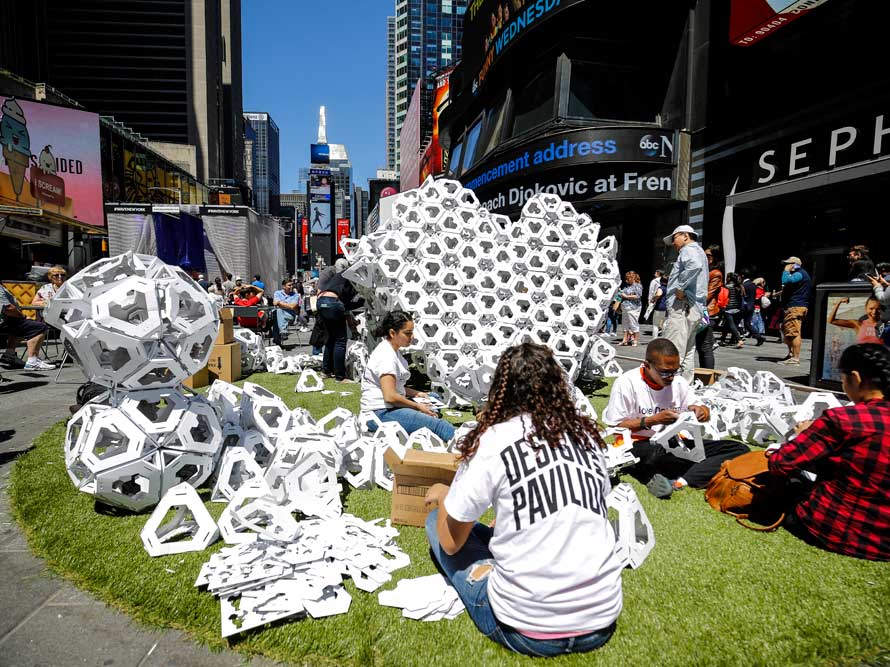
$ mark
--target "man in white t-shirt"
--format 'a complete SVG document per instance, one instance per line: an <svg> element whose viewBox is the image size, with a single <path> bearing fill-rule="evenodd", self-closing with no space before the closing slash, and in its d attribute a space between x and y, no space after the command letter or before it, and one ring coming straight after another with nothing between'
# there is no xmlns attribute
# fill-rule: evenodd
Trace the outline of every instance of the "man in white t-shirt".
<svg viewBox="0 0 890 667"><path fill-rule="evenodd" d="M602 421L608 426L631 430L634 439L633 452L641 461L630 470L657 497L668 498L674 490L687 486L704 487L724 461L749 451L744 444L731 441L705 441L705 460L697 463L675 457L659 445L648 442L656 431L651 427L673 424L682 412L692 411L700 422L706 422L710 417L709 409L698 402L694 392L687 381L680 375L680 357L676 346L667 338L658 338L648 343L645 360L640 367L629 370L616 379L612 387L608 404L602 415Z"/></svg>

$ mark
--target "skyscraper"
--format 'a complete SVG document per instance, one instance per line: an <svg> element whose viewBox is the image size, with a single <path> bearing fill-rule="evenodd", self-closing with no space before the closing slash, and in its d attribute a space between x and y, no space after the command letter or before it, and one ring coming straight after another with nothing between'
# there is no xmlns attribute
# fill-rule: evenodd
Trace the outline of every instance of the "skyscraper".
<svg viewBox="0 0 890 667"><path fill-rule="evenodd" d="M257 212L276 214L279 206L280 178L279 128L269 114L264 112L247 112L244 117L256 134L254 145L253 188Z"/></svg>
<svg viewBox="0 0 890 667"><path fill-rule="evenodd" d="M330 165L331 175L334 185L334 214L336 219L349 218L352 222L352 204L353 194L352 166L345 146L341 144L329 144L330 150Z"/></svg>
<svg viewBox="0 0 890 667"><path fill-rule="evenodd" d="M398 159L396 148L396 120L395 115L396 99L395 95L396 85L395 79L396 73L396 19L393 15L387 18L387 67L386 90L386 169L395 170Z"/></svg>
<svg viewBox="0 0 890 667"><path fill-rule="evenodd" d="M0 2L0 66L33 81L46 82L82 104L88 110L114 118L153 142L153 147L179 163L175 155L191 154L189 169L199 180L230 179L245 182L241 143L241 0L156 0L152 2L125 0L29 0L29 2Z"/></svg>
<svg viewBox="0 0 890 667"><path fill-rule="evenodd" d="M467 0L396 0L395 31L394 123L395 165L387 164L387 168L399 169L400 163L399 137L411 96L419 79L430 77L438 70L460 59L463 22Z"/></svg>

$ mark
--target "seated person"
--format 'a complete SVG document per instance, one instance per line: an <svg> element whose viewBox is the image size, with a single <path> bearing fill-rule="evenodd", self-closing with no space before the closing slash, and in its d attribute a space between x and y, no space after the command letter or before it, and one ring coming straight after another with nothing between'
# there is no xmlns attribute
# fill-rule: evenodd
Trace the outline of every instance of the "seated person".
<svg viewBox="0 0 890 667"><path fill-rule="evenodd" d="M657 425L668 425L674 423L682 412L692 411L701 423L711 418L708 407L696 403L696 397L689 384L680 374L679 352L673 343L665 338L658 338L648 343L645 360L641 366L628 371L615 380L602 420L606 425L630 430L634 440L633 453L641 461L628 470L658 498L668 498L674 491L687 485L702 489L719 470L722 463L750 450L742 443L731 441L704 441L706 460L696 463L671 455L663 447L648 440L656 433L651 427Z"/></svg>
<svg viewBox="0 0 890 667"><path fill-rule="evenodd" d="M506 350L500 358L491 386L487 408L480 414L478 426L458 443L462 461L451 485L433 484L426 497L427 507L435 507L427 517L426 530L433 557L446 578L452 583L478 629L489 638L515 652L535 656L551 656L592 651L609 641L622 608L622 566L615 553L616 537L607 515L606 498L611 489L597 425L576 410L564 373L548 347L525 342ZM489 527L477 521L492 506L496 521Z"/></svg>
<svg viewBox="0 0 890 667"><path fill-rule="evenodd" d="M302 304L302 299L295 289L294 281L286 277L282 282L282 289L275 291L273 297L273 306L277 308L275 314L276 318L277 330L276 335L273 341L276 345L281 345L281 336L286 332L289 325L296 321L301 319L300 311Z"/></svg>
<svg viewBox="0 0 890 667"><path fill-rule="evenodd" d="M769 470L775 476L795 480L790 486L795 501L786 516L785 527L798 537L829 551L870 560L890 561L890 351L885 345L866 343L845 348L839 362L843 389L854 405L826 410L813 424L801 423L798 436L769 453ZM817 474L814 483L798 477L803 470Z"/></svg>
<svg viewBox="0 0 890 667"><path fill-rule="evenodd" d="M47 277L50 282L40 288L32 301L31 305L36 306L47 306L52 299L59 290L67 277L67 273L64 267L57 265L48 270Z"/></svg>
<svg viewBox="0 0 890 667"><path fill-rule="evenodd" d="M19 308L15 298L6 288L0 285L0 335L5 335L7 339L7 345L6 350L0 359L1 362L9 366L18 367L22 366L21 360L16 356L15 349L20 339L26 340L28 358L24 365L24 370L54 370L55 366L39 359L39 353L48 327L44 322L28 319Z"/></svg>
<svg viewBox="0 0 890 667"><path fill-rule="evenodd" d="M447 443L454 435L455 427L441 418L426 404L415 402L411 398L427 398L427 394L405 386L410 374L407 361L399 352L400 348L409 346L413 340L414 323L410 314L398 310L387 313L374 335L381 339L370 356L361 381L361 411L374 413L381 422L395 421L401 425L409 434L425 426Z"/></svg>
<svg viewBox="0 0 890 667"><path fill-rule="evenodd" d="M262 306L261 298L264 291L260 288L250 285L248 286L242 286L235 296L234 301L234 306L251 307ZM260 309L257 317L237 317L240 326L250 328L265 328L266 313Z"/></svg>

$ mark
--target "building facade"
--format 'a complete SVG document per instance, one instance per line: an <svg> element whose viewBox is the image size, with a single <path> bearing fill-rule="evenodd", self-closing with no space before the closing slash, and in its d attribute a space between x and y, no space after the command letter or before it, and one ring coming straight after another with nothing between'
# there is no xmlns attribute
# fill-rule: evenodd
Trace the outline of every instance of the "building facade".
<svg viewBox="0 0 890 667"><path fill-rule="evenodd" d="M386 95L385 113L386 119L386 169L395 169L397 161L396 148L396 121L395 117L396 63L396 19L393 15L387 18L387 26Z"/></svg>
<svg viewBox="0 0 890 667"><path fill-rule="evenodd" d="M330 161L329 166L334 187L334 214L336 219L348 218L352 227L353 213L353 171L346 147L341 144L329 144L330 150Z"/></svg>
<svg viewBox="0 0 890 667"><path fill-rule="evenodd" d="M256 136L254 143L253 190L257 213L275 214L279 205L278 198L280 191L280 167L279 130L277 125L269 114L265 112L246 112L244 116L245 121L251 126Z"/></svg>
<svg viewBox="0 0 890 667"><path fill-rule="evenodd" d="M355 185L353 197L353 223L352 234L354 238L359 238L367 233L366 227L369 211L369 192L359 185Z"/></svg>
<svg viewBox="0 0 890 667"><path fill-rule="evenodd" d="M109 116L156 144L162 151L165 144L193 145L195 154L195 178L205 182L220 179L244 181L240 133L241 101L241 0L85 0L73 3L62 0L34 0L23 3L0 3L0 66L32 81L46 82L100 115ZM178 149L170 157L177 161Z"/></svg>
<svg viewBox="0 0 890 667"><path fill-rule="evenodd" d="M520 4L517 11L505 11L503 3L484 0L471 3L464 20L462 60L450 75L450 103L439 119L440 137L450 149L448 172L472 189L488 209L516 218L529 197L541 192L554 192L602 224L602 233L617 236L620 266L646 274L669 259L660 238L686 219L689 136L685 131L687 40L691 2L602 3L585 0Z"/></svg>
<svg viewBox="0 0 890 667"><path fill-rule="evenodd" d="M462 35L467 0L396 0L395 11L395 147L395 166L387 164L387 168L398 171L400 167L400 150L399 137L413 91L419 79L432 77L439 70L461 59Z"/></svg>

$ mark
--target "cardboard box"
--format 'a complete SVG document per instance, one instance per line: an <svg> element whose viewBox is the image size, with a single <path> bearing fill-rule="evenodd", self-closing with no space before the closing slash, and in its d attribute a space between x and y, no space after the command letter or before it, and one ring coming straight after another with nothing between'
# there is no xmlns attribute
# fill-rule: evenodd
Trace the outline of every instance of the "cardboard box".
<svg viewBox="0 0 890 667"><path fill-rule="evenodd" d="M233 310L230 308L224 308L219 311L220 324L219 331L214 345L222 345L234 342L233 332L234 328L233 315Z"/></svg>
<svg viewBox="0 0 890 667"><path fill-rule="evenodd" d="M403 460L391 447L384 454L385 460L392 470L395 476L392 495L391 518L394 523L422 527L424 526L428 512L424 504L424 499L429 488L436 483L450 484L458 467L458 460L456 454L426 452L412 449L407 451Z"/></svg>
<svg viewBox="0 0 890 667"><path fill-rule="evenodd" d="M219 345L215 345L208 361L207 368L209 370L211 382L216 379L220 379L230 383L241 379L241 345L237 342Z"/></svg>
<svg viewBox="0 0 890 667"><path fill-rule="evenodd" d="M694 379L702 381L703 385L708 386L714 384L724 372L714 369L696 368L694 371Z"/></svg>
<svg viewBox="0 0 890 667"><path fill-rule="evenodd" d="M208 368L206 366L183 382L184 386L194 389L206 386L210 384L210 377Z"/></svg>

